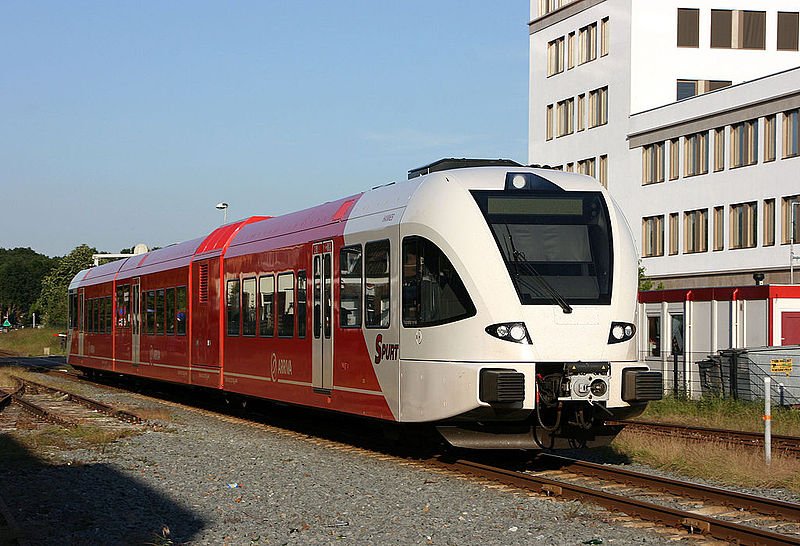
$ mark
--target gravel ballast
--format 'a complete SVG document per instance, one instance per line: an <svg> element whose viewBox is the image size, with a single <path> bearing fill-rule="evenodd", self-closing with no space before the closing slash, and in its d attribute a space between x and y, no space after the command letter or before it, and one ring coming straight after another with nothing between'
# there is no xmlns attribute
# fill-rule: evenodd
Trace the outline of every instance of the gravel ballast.
<svg viewBox="0 0 800 546"><path fill-rule="evenodd" d="M294 433L279 433L226 421L192 411L170 408L173 417L166 430L151 431L118 441L103 450L73 450L51 455L49 460L10 472L0 467L0 491L31 544L391 544L503 545L521 544L663 544L665 537L639 524L608 523L615 515L591 506L533 496L459 478L387 457L339 447ZM97 398L124 400L125 394L98 393Z"/></svg>

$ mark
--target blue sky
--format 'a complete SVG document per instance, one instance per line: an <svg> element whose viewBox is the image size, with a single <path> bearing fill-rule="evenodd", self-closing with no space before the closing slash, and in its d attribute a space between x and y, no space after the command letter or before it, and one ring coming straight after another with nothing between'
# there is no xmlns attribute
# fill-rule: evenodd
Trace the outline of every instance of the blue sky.
<svg viewBox="0 0 800 546"><path fill-rule="evenodd" d="M333 2L319 0L214 2L196 1L143 2L3 0L0 4L0 243L0 247L29 247L48 255L62 255L83 242L112 253L140 242L161 246L206 234L223 220L214 205L221 200L230 203L229 220L257 214L278 215L407 177L405 171L443 157L504 157L527 160L528 28L529 2L522 0L407 0L403 1L349 0Z"/></svg>

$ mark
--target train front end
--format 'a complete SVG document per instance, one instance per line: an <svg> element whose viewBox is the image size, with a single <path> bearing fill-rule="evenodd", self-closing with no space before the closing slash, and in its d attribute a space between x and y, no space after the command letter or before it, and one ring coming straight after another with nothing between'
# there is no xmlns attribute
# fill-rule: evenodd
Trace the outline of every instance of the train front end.
<svg viewBox="0 0 800 546"><path fill-rule="evenodd" d="M630 228L606 190L589 177L539 169L485 167L436 173L415 192L402 221L404 281L403 325L409 336L402 344L404 361L401 370L401 411L405 420L436 420L441 434L453 445L472 448L537 448L552 449L605 445L621 430L604 422L638 415L650 400L661 399L662 377L637 360L636 339L637 257ZM443 256L435 258L418 241L434 246ZM408 282L412 266L417 278L428 282ZM432 210L430 203L449 204Z"/></svg>

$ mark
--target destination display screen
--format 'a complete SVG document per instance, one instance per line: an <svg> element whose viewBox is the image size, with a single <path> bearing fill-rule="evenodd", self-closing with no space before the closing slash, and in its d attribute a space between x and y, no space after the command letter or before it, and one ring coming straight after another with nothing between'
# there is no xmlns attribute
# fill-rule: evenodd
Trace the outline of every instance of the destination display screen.
<svg viewBox="0 0 800 546"><path fill-rule="evenodd" d="M583 198L538 198L489 196L487 202L487 213L491 215L547 215L570 216L583 216Z"/></svg>

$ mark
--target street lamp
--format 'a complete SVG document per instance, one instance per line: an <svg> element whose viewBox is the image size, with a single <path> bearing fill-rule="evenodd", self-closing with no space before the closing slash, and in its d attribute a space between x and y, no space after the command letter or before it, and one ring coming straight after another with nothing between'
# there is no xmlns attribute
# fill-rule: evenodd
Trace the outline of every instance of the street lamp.
<svg viewBox="0 0 800 546"><path fill-rule="evenodd" d="M223 225L228 223L227 222L227 215L228 203L224 202L221 202L216 205L216 208L223 211L224 212L224 216Z"/></svg>
<svg viewBox="0 0 800 546"><path fill-rule="evenodd" d="M800 256L796 256L794 250L796 227L796 207L800 205L800 201L793 201L790 203L791 207L790 211L791 221L790 248L790 284L794 285L794 264L796 259L800 258Z"/></svg>

